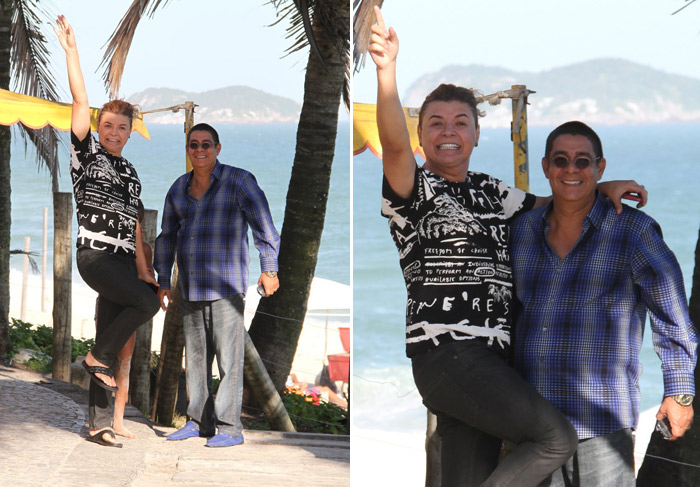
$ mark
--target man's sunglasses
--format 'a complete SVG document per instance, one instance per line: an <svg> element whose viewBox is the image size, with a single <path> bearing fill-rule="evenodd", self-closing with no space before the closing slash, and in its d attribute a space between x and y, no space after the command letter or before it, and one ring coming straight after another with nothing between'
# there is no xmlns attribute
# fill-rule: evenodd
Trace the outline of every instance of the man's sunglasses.
<svg viewBox="0 0 700 487"><path fill-rule="evenodd" d="M214 144L206 141L201 143L201 148L204 150L208 150L213 147L214 147ZM200 144L199 143L195 141L191 141L189 144L189 148L192 150L196 150L200 148Z"/></svg>
<svg viewBox="0 0 700 487"><path fill-rule="evenodd" d="M577 157L572 161L563 156L557 156L552 159L552 163L559 169L565 169L570 165L571 161L578 170L584 170L588 168L593 162L598 161L600 157L593 159L583 156Z"/></svg>

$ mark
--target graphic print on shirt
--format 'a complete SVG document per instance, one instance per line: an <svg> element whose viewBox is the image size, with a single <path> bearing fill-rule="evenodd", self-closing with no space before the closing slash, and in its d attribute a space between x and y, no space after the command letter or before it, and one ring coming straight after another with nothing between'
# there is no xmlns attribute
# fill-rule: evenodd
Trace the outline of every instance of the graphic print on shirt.
<svg viewBox="0 0 700 487"><path fill-rule="evenodd" d="M526 193L509 187L500 181L483 174L470 173L465 183L453 183L420 168L416 175L416 188L410 201L403 201L395 196L385 181L382 215L389 218L390 229L399 253L408 293L407 312L407 353L443 342L478 338L504 352L510 346L510 302L512 295L512 276L508 251L509 219L524 208ZM531 196L528 209L535 200Z"/></svg>
<svg viewBox="0 0 700 487"><path fill-rule="evenodd" d="M132 165L124 158L111 155L103 149L90 133L85 141L77 141L72 134L71 168L78 221L78 247L84 247L126 255L135 255L135 235L138 203L141 189L140 181Z"/></svg>

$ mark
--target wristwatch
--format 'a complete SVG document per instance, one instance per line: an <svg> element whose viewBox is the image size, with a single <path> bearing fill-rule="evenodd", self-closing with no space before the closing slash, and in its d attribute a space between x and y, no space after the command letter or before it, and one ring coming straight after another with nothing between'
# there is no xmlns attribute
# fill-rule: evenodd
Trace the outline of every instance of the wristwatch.
<svg viewBox="0 0 700 487"><path fill-rule="evenodd" d="M265 271L264 273L269 277L273 278L277 276L277 271Z"/></svg>
<svg viewBox="0 0 700 487"><path fill-rule="evenodd" d="M693 395L686 394L683 394L679 395L675 395L671 396L677 403L683 406L690 406L692 403L694 399Z"/></svg>

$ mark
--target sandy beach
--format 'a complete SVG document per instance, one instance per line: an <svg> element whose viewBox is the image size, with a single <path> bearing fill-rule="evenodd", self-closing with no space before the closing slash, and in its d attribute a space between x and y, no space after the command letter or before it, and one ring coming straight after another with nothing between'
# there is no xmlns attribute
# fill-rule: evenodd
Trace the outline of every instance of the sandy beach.
<svg viewBox="0 0 700 487"><path fill-rule="evenodd" d="M351 295L349 286L332 281L316 278L312 287L312 294L309 300L309 308L300 339L292 369L300 381L313 383L327 361L327 355L345 352L340 337L339 328L349 326L349 315ZM33 324L52 326L53 289L52 276L48 275L45 284L43 310L42 309L42 280L40 275L29 275L24 293L23 276L19 271L11 270L10 303L10 316ZM94 322L94 312L96 293L81 281L74 280L72 288L72 336L76 338L93 338L95 333ZM160 347L165 313L160 310L153 319L152 350L159 351ZM246 300L245 321L247 329L254 314L259 298L253 287L249 290ZM25 298L25 311L22 319L22 301L23 293Z"/></svg>
<svg viewBox="0 0 700 487"><path fill-rule="evenodd" d="M351 434L351 450L352 454L351 471L352 485L397 485L418 487L425 485L426 460L424 447L425 433L420 431L400 432L387 430L386 431L353 427ZM649 440L654 428L658 406L641 412L635 443L635 467L638 472L644 458Z"/></svg>

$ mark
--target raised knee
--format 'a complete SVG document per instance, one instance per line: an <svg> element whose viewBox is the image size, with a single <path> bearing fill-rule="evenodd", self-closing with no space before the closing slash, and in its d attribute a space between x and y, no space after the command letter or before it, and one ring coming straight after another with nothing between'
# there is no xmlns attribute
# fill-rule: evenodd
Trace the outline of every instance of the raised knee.
<svg viewBox="0 0 700 487"><path fill-rule="evenodd" d="M150 316L154 316L160 308L160 301L155 293L149 292L143 300L141 300L140 307L144 313L146 313Z"/></svg>
<svg viewBox="0 0 700 487"><path fill-rule="evenodd" d="M577 450L579 443L578 435L572 424L564 418L562 422L561 432L559 436L560 440L558 443L557 449L561 452L561 456L567 459L571 457Z"/></svg>

